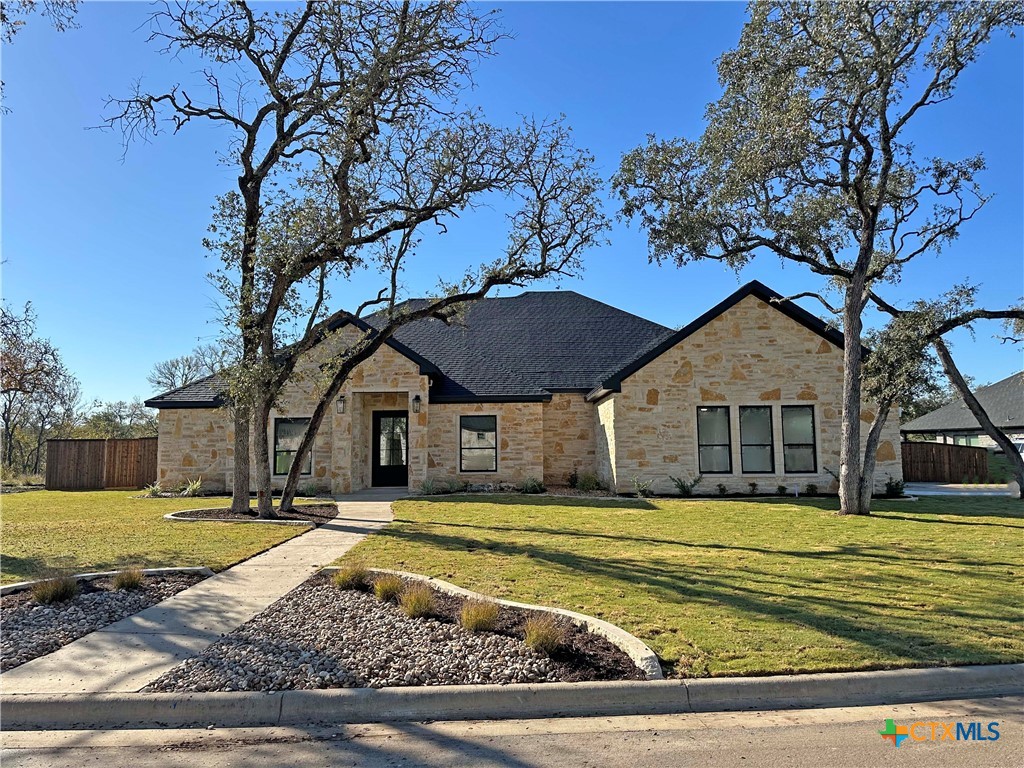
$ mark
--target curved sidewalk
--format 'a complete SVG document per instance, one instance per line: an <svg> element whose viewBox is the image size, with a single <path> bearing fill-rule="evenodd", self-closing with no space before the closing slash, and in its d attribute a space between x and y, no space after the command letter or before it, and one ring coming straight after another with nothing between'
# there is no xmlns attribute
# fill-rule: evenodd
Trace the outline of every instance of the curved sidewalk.
<svg viewBox="0 0 1024 768"><path fill-rule="evenodd" d="M55 652L26 663L0 675L0 690L3 694L56 693L121 693L137 691L187 658L193 656L255 616L367 536L392 521L391 499L377 492L364 501L357 495L338 502L339 515L332 521L232 567L141 612L82 637Z"/></svg>

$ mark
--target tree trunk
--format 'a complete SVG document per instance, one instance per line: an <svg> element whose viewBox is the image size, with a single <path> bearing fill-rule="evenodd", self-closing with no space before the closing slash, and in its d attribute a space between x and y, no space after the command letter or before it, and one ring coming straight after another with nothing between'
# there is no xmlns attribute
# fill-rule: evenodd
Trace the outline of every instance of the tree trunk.
<svg viewBox="0 0 1024 768"><path fill-rule="evenodd" d="M1007 436L995 426L973 393L957 367L945 342L939 337L933 343L944 371L951 383L961 396L969 409L984 430L1004 452L1018 484L1018 498L1024 499L1024 459Z"/></svg>
<svg viewBox="0 0 1024 768"><path fill-rule="evenodd" d="M235 408L234 413L235 428L232 501L231 508L234 513L248 513L250 497L250 427L249 416L245 408Z"/></svg>
<svg viewBox="0 0 1024 768"><path fill-rule="evenodd" d="M292 508L297 491L300 474L300 469L304 464L306 456L310 453L316 435L341 386L337 388L332 387L326 395L320 399L311 416L310 422L294 457L282 494L280 505L281 510L287 510Z"/></svg>
<svg viewBox="0 0 1024 768"><path fill-rule="evenodd" d="M862 280L855 280L848 285L844 304L843 329L845 338L839 484L840 514L869 514L870 505L865 505L862 500L863 471L861 445L861 428L862 350L860 342L863 324L862 315L864 304L864 285Z"/></svg>
<svg viewBox="0 0 1024 768"><path fill-rule="evenodd" d="M874 476L877 459L877 451L884 426L890 412L891 404L878 404L878 410L870 428L867 439L865 443L861 481L859 487L860 507L863 511L862 514L870 514L871 499L874 491Z"/></svg>
<svg viewBox="0 0 1024 768"><path fill-rule="evenodd" d="M261 394L257 399L254 409L253 424L253 440L258 517L262 519L273 519L277 517L273 507L271 462L268 433L271 405L270 400Z"/></svg>

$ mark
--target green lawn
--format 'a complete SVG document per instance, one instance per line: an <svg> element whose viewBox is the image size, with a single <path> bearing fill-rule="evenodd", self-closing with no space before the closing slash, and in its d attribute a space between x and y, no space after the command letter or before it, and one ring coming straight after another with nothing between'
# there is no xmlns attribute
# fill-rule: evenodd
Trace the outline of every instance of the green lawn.
<svg viewBox="0 0 1024 768"><path fill-rule="evenodd" d="M218 571L305 531L299 527L222 523L183 523L164 520L162 515L175 511L228 504L227 499L178 498L168 499L132 499L137 492L111 491L82 492L34 491L0 496L0 582L9 583L35 578L57 571L71 573L116 569L131 565L143 567L206 566Z"/></svg>
<svg viewBox="0 0 1024 768"><path fill-rule="evenodd" d="M601 501L565 498L488 496L397 502L395 523L359 545L345 558L427 574L491 595L577 610L616 623L646 641L677 674L697 676L753 674L1024 661L1024 615L1021 582L1024 547L1024 504L1009 498L933 498L916 502L877 502L871 517L838 517L834 500L695 501Z"/></svg>

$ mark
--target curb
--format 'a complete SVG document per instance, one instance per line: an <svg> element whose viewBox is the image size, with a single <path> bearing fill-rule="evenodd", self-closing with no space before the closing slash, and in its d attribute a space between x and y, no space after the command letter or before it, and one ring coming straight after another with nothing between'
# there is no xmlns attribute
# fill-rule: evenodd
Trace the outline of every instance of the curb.
<svg viewBox="0 0 1024 768"><path fill-rule="evenodd" d="M251 727L375 722L637 715L875 705L1024 694L1024 664L742 678L495 685L339 689L258 693L17 694L1 697L6 730L188 727L192 726Z"/></svg>
<svg viewBox="0 0 1024 768"><path fill-rule="evenodd" d="M141 569L143 574L155 576L166 575L195 573L208 577L215 575L209 567L203 566L201 567L169 567L163 568ZM20 582L0 587L0 596L29 589L34 585L48 579L39 579L37 580ZM90 581L115 575L121 571L109 571L105 572L95 572L72 575L77 581Z"/></svg>
<svg viewBox="0 0 1024 768"><path fill-rule="evenodd" d="M664 680L664 675L656 654L639 639L618 626L591 616L563 609L503 600L468 590L442 580L413 573L394 570L372 568L373 572L394 574L406 579L423 582L444 593L465 598L475 598L522 610L550 613L568 618L575 624L585 626L590 632L606 639L627 654L634 663L644 674L647 680ZM326 572L336 570L338 566L332 566L322 569Z"/></svg>
<svg viewBox="0 0 1024 768"><path fill-rule="evenodd" d="M316 524L311 521L295 520L247 518L233 519L217 519L180 517L193 512L210 510L214 508L205 507L168 513L164 515L163 519L180 522L227 523L277 525L316 527ZM296 510L305 507L314 507L327 506L332 503L338 503L332 500L319 503L309 503L296 505Z"/></svg>

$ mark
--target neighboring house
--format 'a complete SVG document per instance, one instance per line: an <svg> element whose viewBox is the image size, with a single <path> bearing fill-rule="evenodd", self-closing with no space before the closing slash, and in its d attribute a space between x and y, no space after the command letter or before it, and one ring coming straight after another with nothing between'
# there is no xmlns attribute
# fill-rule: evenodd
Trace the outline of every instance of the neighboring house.
<svg viewBox="0 0 1024 768"><path fill-rule="evenodd" d="M774 493L778 486L835 490L839 465L843 335L758 282L749 283L678 332L570 291L529 292L514 297L484 299L470 306L457 324L430 318L408 325L351 375L320 431L305 470L309 484L338 494L373 486L406 486L415 492L426 479L483 485L521 482L530 476L550 485L564 484L571 471L595 473L611 490L630 492L634 476L651 483L654 493L674 492L670 477L705 476L697 492L714 493L719 482L731 491L749 492L754 482L761 492ZM213 377L153 398L146 405L159 409L159 480L167 486L201 475L206 488L231 488L233 421ZM287 387L271 419L270 436L275 485L281 485L313 404L314 377L325 357L370 327L353 317L296 368L310 374ZM877 487L889 477L902 477L896 420L887 425L878 452Z"/></svg>
<svg viewBox="0 0 1024 768"><path fill-rule="evenodd" d="M995 448L996 444L981 428L979 423L962 399L958 398L953 402L921 416L903 425L900 430L904 436L917 435L925 436L934 442ZM977 389L974 394L995 426L1015 442L1024 441L1024 371L1013 374L998 382Z"/></svg>

